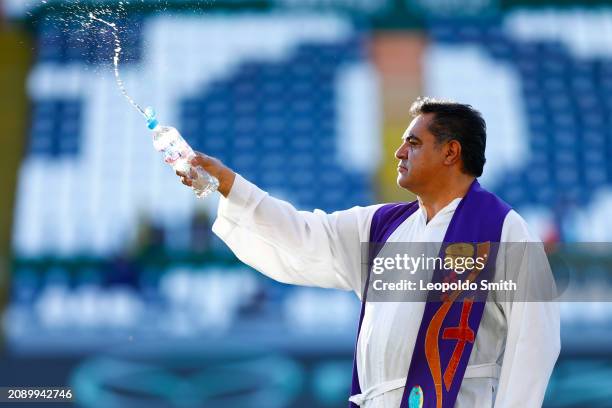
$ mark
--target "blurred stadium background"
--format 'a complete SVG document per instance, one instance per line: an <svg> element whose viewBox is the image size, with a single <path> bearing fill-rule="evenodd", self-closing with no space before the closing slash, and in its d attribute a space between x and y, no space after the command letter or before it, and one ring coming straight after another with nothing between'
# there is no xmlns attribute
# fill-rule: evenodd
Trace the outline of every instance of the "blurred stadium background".
<svg viewBox="0 0 612 408"><path fill-rule="evenodd" d="M71 385L82 407L330 407L345 406L359 304L352 294L280 285L241 264L210 231L217 199L196 200L154 151L142 118L127 104L116 87L110 63L113 45L110 33L96 26L85 30L81 23L89 10L108 11L107 17L118 23L123 44L122 76L130 93L139 103L155 106L162 122L177 127L195 148L222 159L251 181L302 209L334 210L378 202L410 199L396 187L394 151L409 120L407 107L419 95L443 96L470 103L482 111L490 127L484 183L520 211L545 242L612 242L612 110L612 10L603 1L467 0L252 0L87 2L3 0L0 30L0 116L2 128L0 208L1 385L25 386ZM612 303L576 303L563 306L563 350L547 393L545 407L612 407ZM579 272L598 275L609 286L611 257L599 255ZM593 259L587 250L578 259Z"/></svg>

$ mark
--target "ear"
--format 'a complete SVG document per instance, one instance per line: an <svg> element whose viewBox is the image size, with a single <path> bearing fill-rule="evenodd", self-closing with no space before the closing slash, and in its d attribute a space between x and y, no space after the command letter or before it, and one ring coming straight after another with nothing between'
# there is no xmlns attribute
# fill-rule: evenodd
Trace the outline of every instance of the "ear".
<svg viewBox="0 0 612 408"><path fill-rule="evenodd" d="M452 140L446 143L445 152L444 164L451 166L461 161L461 144L456 140Z"/></svg>

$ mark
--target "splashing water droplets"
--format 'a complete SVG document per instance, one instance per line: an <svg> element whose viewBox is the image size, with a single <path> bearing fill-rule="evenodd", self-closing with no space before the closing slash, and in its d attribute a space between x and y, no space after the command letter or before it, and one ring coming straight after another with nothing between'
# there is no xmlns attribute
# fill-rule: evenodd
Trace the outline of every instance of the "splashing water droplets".
<svg viewBox="0 0 612 408"><path fill-rule="evenodd" d="M97 21L111 28L111 32L113 35L115 44L113 60L114 68L115 79L118 86L121 92L132 106L134 106L144 117L148 119L148 118L144 110L131 97L127 92L125 88L124 84L119 72L119 65L121 49L121 43L119 38L118 31L116 24L107 21L103 19L98 17L91 12L89 14L89 19Z"/></svg>

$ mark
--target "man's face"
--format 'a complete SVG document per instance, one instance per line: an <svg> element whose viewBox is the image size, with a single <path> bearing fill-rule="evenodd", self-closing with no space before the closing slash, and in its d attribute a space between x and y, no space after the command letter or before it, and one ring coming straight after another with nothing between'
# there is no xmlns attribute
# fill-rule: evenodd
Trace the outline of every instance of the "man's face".
<svg viewBox="0 0 612 408"><path fill-rule="evenodd" d="M428 114L422 114L414 118L402 137L402 143L395 153L395 157L399 160L397 184L401 187L418 194L430 183L440 176L445 168L444 163L444 149L436 143L435 137L428 129L429 124L434 115L430 113Z"/></svg>

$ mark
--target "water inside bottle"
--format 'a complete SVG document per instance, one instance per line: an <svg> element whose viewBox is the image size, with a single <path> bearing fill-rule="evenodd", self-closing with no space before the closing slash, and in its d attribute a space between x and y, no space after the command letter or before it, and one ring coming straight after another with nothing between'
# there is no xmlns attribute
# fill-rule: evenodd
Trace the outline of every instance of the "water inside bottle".
<svg viewBox="0 0 612 408"><path fill-rule="evenodd" d="M188 169L189 165L189 160L194 156L194 152L188 144L175 128L165 126L156 131L155 130L153 143L156 150L162 152L164 161L165 162L177 170L184 171Z"/></svg>

